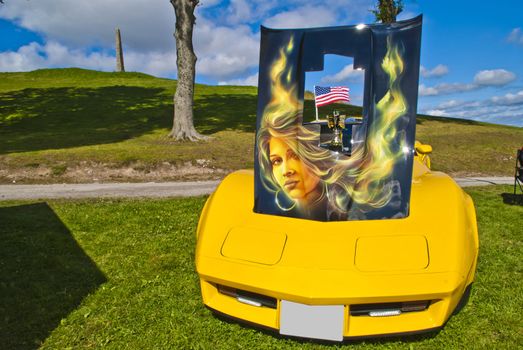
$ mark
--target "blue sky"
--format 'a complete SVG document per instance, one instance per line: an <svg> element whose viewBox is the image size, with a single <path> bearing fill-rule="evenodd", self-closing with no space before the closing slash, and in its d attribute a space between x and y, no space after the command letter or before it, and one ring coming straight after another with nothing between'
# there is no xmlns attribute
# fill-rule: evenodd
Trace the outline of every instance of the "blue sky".
<svg viewBox="0 0 523 350"><path fill-rule="evenodd" d="M457 1L441 0L405 1L405 9L398 19L406 19L420 14L424 14L418 112L428 114L472 119L523 127L523 0L505 0L494 2L466 0ZM126 67L127 71L139 71L162 77L176 78L175 43L172 35L175 21L174 12L168 0L99 0L81 1L59 0L33 1L7 0L0 8L0 71L27 71L41 68L60 67L78 67L108 71L115 70L114 45L114 28L118 26L122 31ZM373 23L373 16L369 12L375 1L363 0L289 0L285 1L267 0L202 0L196 11L197 20L194 37L194 44L198 57L196 82L208 84L239 84L256 85L259 49L259 24L275 28L290 28ZM352 70L351 59L328 55L324 72L307 74L306 88L311 89L313 85L346 85L351 88L353 103L361 103L361 72Z"/></svg>

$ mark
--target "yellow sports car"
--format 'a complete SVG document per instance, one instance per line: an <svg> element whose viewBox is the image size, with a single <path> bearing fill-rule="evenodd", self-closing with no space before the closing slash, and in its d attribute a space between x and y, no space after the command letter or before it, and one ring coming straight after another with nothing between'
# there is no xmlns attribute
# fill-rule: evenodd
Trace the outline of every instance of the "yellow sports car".
<svg viewBox="0 0 523 350"><path fill-rule="evenodd" d="M289 30L262 29L261 61L254 170L238 171L227 176L207 201L201 214L197 232L196 264L204 304L218 313L274 330L284 335L338 341L351 337L403 334L436 329L443 326L450 316L466 302L474 276L478 252L478 238L474 205L470 197L446 174L430 170L430 146L414 141L419 62L420 17L412 20L388 25ZM362 118L352 118L333 113L323 120L303 122L303 71L322 69L322 55L330 52L354 57L354 62L365 70L365 94ZM345 50L339 46L347 37L356 44Z"/></svg>

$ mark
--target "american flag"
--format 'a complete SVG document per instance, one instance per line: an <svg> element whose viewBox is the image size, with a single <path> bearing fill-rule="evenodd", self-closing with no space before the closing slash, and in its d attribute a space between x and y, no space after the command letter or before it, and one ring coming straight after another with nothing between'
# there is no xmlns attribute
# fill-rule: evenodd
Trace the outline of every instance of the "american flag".
<svg viewBox="0 0 523 350"><path fill-rule="evenodd" d="M350 102L349 93L349 88L341 86L333 87L325 87L315 86L315 98L316 106L318 107L336 102Z"/></svg>

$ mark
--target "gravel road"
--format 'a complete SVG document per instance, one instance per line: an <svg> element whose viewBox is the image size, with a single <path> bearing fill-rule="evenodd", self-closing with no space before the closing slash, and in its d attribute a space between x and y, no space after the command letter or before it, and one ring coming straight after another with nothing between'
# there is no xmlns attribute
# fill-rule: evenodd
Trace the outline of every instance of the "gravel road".
<svg viewBox="0 0 523 350"><path fill-rule="evenodd" d="M4 185L0 185L0 200L42 199L61 198L85 198L130 197L187 197L205 195L212 193L218 185L220 181L197 181L199 182L128 183L61 184L41 185L18 185L14 184ZM461 187L492 185L493 184L514 184L514 177L468 177L466 178L454 178Z"/></svg>

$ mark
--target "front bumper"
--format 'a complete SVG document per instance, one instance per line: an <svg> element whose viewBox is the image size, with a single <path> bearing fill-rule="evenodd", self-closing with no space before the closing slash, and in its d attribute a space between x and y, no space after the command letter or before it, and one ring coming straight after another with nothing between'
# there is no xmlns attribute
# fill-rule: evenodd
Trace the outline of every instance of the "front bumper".
<svg viewBox="0 0 523 350"><path fill-rule="evenodd" d="M443 273L439 276L429 276L433 287L432 291L419 294L414 294L404 291L403 295L398 294L399 290L390 289L379 292L368 289L365 296L348 293L344 297L338 296L333 298L325 295L313 297L295 296L279 291L270 291L257 289L253 292L275 299L275 307L263 305L259 306L243 302L232 296L220 292L218 286L232 283L225 281L214 281L204 278L200 279L202 293L204 304L213 310L239 320L280 331L280 316L282 300L286 300L308 305L342 305L344 309L343 316L343 338L349 338L384 335L392 335L425 331L440 328L448 319L458 304L466 287L466 280L450 289L440 287L446 285L445 280L450 280ZM428 301L428 307L422 311L403 312L397 315L376 317L367 314L359 315L351 313L351 309L363 304L373 304L411 302ZM428 276L418 276L418 282L422 284ZM245 290L243 286L235 284L233 288Z"/></svg>

